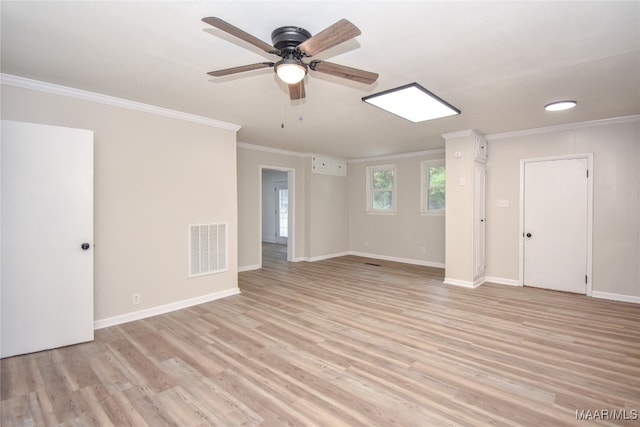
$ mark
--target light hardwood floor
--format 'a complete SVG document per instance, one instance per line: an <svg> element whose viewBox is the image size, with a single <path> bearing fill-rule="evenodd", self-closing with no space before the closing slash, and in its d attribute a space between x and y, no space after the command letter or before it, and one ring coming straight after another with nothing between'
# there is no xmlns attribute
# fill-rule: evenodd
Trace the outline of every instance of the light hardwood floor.
<svg viewBox="0 0 640 427"><path fill-rule="evenodd" d="M1 426L64 425L283 426L287 425L368 426L483 426L639 425L637 420L602 421L602 409L630 419L640 408L640 306L544 290L486 284L473 290L442 285L443 270L349 256L312 263L288 263L282 259L282 248L265 246L264 269L239 273L241 294L175 312L96 331L96 340L90 343L5 359L1 363ZM585 411L598 421L576 421L576 410Z"/></svg>

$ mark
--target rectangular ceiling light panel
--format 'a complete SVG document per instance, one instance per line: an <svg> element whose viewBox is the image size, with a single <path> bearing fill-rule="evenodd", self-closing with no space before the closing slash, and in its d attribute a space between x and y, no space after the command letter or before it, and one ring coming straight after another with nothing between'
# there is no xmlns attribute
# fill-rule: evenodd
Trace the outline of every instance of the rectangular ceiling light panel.
<svg viewBox="0 0 640 427"><path fill-rule="evenodd" d="M462 112L416 83L406 85L362 98L362 100L415 123L459 114Z"/></svg>

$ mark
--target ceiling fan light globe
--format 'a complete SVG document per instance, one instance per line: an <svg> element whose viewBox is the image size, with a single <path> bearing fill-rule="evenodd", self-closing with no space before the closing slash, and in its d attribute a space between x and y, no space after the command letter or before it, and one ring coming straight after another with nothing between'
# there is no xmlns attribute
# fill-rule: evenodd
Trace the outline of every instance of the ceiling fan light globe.
<svg viewBox="0 0 640 427"><path fill-rule="evenodd" d="M305 76L307 72L307 68L297 63L282 63L277 65L275 70L279 78L283 81L288 84L294 84L300 82Z"/></svg>

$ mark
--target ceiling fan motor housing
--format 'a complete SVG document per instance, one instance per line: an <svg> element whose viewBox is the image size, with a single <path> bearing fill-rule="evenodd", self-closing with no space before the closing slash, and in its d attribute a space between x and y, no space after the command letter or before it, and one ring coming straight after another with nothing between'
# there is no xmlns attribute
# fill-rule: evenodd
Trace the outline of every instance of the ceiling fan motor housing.
<svg viewBox="0 0 640 427"><path fill-rule="evenodd" d="M294 26L283 26L285 27L280 27L274 30L271 35L273 46L285 54L295 52L298 45L311 37L311 33L308 31L302 28Z"/></svg>

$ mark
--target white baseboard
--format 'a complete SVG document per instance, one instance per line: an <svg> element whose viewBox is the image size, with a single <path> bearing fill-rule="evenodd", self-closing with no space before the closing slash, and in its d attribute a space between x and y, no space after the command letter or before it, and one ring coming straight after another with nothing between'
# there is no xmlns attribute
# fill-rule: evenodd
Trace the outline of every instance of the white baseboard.
<svg viewBox="0 0 640 427"><path fill-rule="evenodd" d="M182 309L234 295L240 294L240 288L233 288L213 293L177 302L150 308L128 313L104 319L94 320L94 330L100 329L150 317Z"/></svg>
<svg viewBox="0 0 640 427"><path fill-rule="evenodd" d="M439 268L443 268L445 267L444 263L439 263L428 261L395 257L383 255L353 251L349 252L350 255L383 260L402 263L431 267Z"/></svg>
<svg viewBox="0 0 640 427"><path fill-rule="evenodd" d="M487 276L484 281L496 284L506 285L511 286L522 286L519 282L518 280L501 278L499 277Z"/></svg>
<svg viewBox="0 0 640 427"><path fill-rule="evenodd" d="M238 267L238 272L242 272L254 270L262 268L263 267L259 264L253 264L255 265L250 265Z"/></svg>
<svg viewBox="0 0 640 427"><path fill-rule="evenodd" d="M444 284L458 286L472 289L477 287L484 283L483 281L478 281L474 282L448 278L445 277L443 281Z"/></svg>
<svg viewBox="0 0 640 427"><path fill-rule="evenodd" d="M331 254L317 256L315 257L306 257L302 260L309 262L314 262L329 259L344 256L349 255L352 253L347 251L348 252L343 252Z"/></svg>
<svg viewBox="0 0 640 427"><path fill-rule="evenodd" d="M640 297L613 293L597 291L592 291L592 297L596 298L626 302L640 304Z"/></svg>
<svg viewBox="0 0 640 427"><path fill-rule="evenodd" d="M303 261L310 262L315 262L329 259L339 257L351 255L374 259L384 260L389 261L430 267L441 268L445 267L444 263L439 263L421 260L402 258L354 251L345 251L342 252L311 257L300 257L294 258L292 262L299 262ZM244 268L251 267L252 266L240 267L238 271L248 271Z"/></svg>

